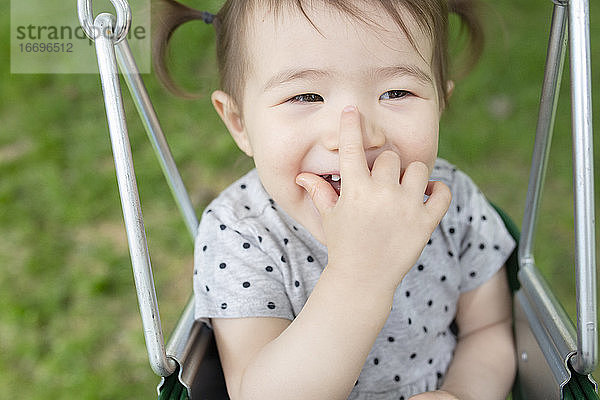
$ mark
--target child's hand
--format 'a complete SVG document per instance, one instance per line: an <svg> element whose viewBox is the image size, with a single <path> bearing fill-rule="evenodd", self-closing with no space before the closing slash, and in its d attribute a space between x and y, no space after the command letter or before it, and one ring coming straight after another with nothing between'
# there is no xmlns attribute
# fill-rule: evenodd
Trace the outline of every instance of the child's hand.
<svg viewBox="0 0 600 400"><path fill-rule="evenodd" d="M339 198L333 188L320 176L308 173L299 174L295 181L307 191L320 214L328 251L329 267L338 269L350 279L379 288L395 290L410 268L414 265L428 240L448 208L451 198L449 188L441 182L428 182L429 169L423 162L414 162L407 166L402 176L401 160L394 151L384 151L379 155L370 172L367 163L362 138L360 116L356 107L347 107L341 115L339 143L339 163L341 179L341 190ZM424 203L424 194L428 194L430 198Z"/></svg>
<svg viewBox="0 0 600 400"><path fill-rule="evenodd" d="M438 391L422 393L415 396L410 397L409 400L461 400L455 396L448 392L442 390L438 390Z"/></svg>

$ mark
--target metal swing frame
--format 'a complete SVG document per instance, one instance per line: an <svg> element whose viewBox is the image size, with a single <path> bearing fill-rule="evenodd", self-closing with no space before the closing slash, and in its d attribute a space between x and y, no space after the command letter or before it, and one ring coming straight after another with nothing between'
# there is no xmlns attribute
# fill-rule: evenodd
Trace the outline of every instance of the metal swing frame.
<svg viewBox="0 0 600 400"><path fill-rule="evenodd" d="M589 28L589 8L587 0L553 0L554 7L526 205L518 254L520 288L515 295L515 331L519 364L518 378L522 396L527 399L565 399L564 389L572 376L571 369L586 377L597 387L590 374L598 364L596 304L595 238L590 49ZM202 322L194 320L193 303L190 299L166 347L162 330L127 128L119 80L119 67L122 72L171 190L193 241L197 232L198 219L174 161L126 39L131 22L131 11L126 0L110 0L116 10L117 17L104 12L93 19L92 0L78 0L78 16L84 31L95 43L119 189L147 350L152 369L158 376L167 377L177 372L179 381L186 389L191 399L200 389L196 378L202 367L202 361L212 340L212 333ZM577 282L577 330L573 325L537 269L532 250L549 152L567 43L570 51L573 151L575 230L575 263Z"/></svg>
<svg viewBox="0 0 600 400"><path fill-rule="evenodd" d="M519 363L519 376L528 398L535 395L541 398L562 398L564 388L571 378L570 366L581 375L590 375L598 363L597 336L594 193L591 91L591 81L589 25L589 9L586 1L554 1L554 6L533 156L525 210L522 227L522 238L518 249L520 290L515 294L515 309L517 352ZM554 124L567 43L570 54L572 118L574 199L575 227L575 252L577 311L577 333L562 307L551 291L536 267L533 252L535 232ZM542 354L546 364L544 368L532 362ZM541 374L547 379L540 379L540 368L551 373Z"/></svg>

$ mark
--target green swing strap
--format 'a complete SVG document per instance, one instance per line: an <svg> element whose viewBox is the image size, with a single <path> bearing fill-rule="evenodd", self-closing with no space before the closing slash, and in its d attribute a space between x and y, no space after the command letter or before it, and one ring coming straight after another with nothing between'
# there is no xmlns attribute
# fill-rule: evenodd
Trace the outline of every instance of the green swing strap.
<svg viewBox="0 0 600 400"><path fill-rule="evenodd" d="M189 399L187 390L179 380L178 378L179 374L179 366L174 373L169 376L165 378L165 382L161 389L158 400L187 400Z"/></svg>
<svg viewBox="0 0 600 400"><path fill-rule="evenodd" d="M587 376L577 373L570 365L571 379L563 389L563 398L566 400L592 400L599 399L599 397L595 390L594 385L588 378Z"/></svg>
<svg viewBox="0 0 600 400"><path fill-rule="evenodd" d="M511 292L515 293L520 287L517 275L519 270L518 259L518 251L516 246L515 249L509 257L506 262L507 275ZM518 245L520 238L520 230L508 214L494 203L490 202L491 206L495 209L501 218L509 232Z"/></svg>
<svg viewBox="0 0 600 400"><path fill-rule="evenodd" d="M596 391L595 386L587 377L578 373L574 372L577 383L582 390L586 399L600 399Z"/></svg>

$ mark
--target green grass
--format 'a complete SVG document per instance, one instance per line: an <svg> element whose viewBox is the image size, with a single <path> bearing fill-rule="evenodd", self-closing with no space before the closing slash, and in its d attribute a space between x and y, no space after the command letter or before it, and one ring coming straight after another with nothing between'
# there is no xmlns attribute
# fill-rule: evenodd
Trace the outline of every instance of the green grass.
<svg viewBox="0 0 600 400"><path fill-rule="evenodd" d="M92 75L10 75L8 29L0 32L1 61L0 112L0 321L0 383L4 399L102 399L154 397L157 379L148 366L130 265L98 76ZM488 43L482 61L466 79L458 82L450 107L442 120L440 153L471 175L489 197L504 208L519 222L523 212L552 3L545 0L528 1L504 0L490 3L486 20ZM168 95L151 75L144 77L198 214L217 192L251 167L251 162L240 153L211 108L208 93L217 86L211 27L190 23L175 34L174 54L177 79L188 88L206 93L200 100L186 101ZM170 332L191 291L192 243L164 182L131 101L125 95L133 150L165 333ZM570 315L575 315L572 230L569 90L566 70L543 206L544 217L540 220L535 258ZM592 55L600 54L600 12L592 1ZM593 58L593 83L600 82L600 64ZM5 13L0 22L6 28L10 22ZM597 85L593 87L597 104L600 98ZM597 112L593 124L600 127Z"/></svg>

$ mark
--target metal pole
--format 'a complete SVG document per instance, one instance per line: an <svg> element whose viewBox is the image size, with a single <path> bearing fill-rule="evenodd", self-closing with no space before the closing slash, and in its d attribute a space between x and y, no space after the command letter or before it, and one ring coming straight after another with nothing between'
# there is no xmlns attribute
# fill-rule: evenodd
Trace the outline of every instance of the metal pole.
<svg viewBox="0 0 600 400"><path fill-rule="evenodd" d="M551 29L544 76L532 163L529 180L528 189L522 226L521 239L519 245L519 261L521 269L534 262L533 251L536 224L538 217L541 198L552 136L564 61L566 46L566 22L567 16L565 7L555 3L553 12Z"/></svg>
<svg viewBox="0 0 600 400"><path fill-rule="evenodd" d="M589 16L588 2L584 0L571 0L568 7L569 13L569 25L571 82L573 149L574 208L575 228L575 259L577 282L577 327L578 333L577 354L573 360L573 368L581 374L587 375L593 371L598 361L597 338L596 291L594 191L592 121Z"/></svg>
<svg viewBox="0 0 600 400"><path fill-rule="evenodd" d="M196 235L198 224L197 216L179 173L156 114L128 44L127 40L123 40L116 47L117 60L127 84L141 119L158 159L164 174L193 241Z"/></svg>
<svg viewBox="0 0 600 400"><path fill-rule="evenodd" d="M147 349L152 368L159 376L168 376L174 372L176 365L174 361L166 357L164 342L147 244L129 141L120 87L113 38L103 34L98 36L95 41L98 62L114 157L118 183L125 223L142 321ZM101 32L112 32L114 24L114 16L103 12L94 20L94 27Z"/></svg>

